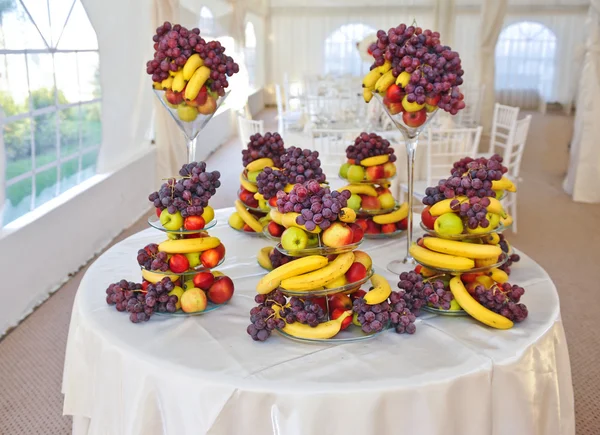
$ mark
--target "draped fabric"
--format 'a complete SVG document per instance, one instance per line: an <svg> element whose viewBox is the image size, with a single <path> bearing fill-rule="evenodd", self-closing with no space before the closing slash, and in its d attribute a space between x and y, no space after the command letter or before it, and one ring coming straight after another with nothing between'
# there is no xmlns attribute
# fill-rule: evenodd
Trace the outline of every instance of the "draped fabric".
<svg viewBox="0 0 600 435"><path fill-rule="evenodd" d="M444 44L454 48L454 39L456 15L455 12L455 0L436 0L434 22L434 30L439 32L441 40Z"/></svg>

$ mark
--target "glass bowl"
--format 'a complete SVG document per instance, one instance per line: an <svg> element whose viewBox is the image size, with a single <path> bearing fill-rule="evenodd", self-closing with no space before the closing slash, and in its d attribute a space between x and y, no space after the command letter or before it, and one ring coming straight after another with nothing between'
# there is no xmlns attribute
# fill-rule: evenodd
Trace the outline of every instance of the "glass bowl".
<svg viewBox="0 0 600 435"><path fill-rule="evenodd" d="M368 334L364 333L361 328L353 324L352 324L346 329L340 332L334 337L327 339L299 338L288 334L280 329L276 329L278 333L287 338L299 342L317 344L337 344L347 343L366 340L374 338L389 329L390 325L389 321L380 332Z"/></svg>
<svg viewBox="0 0 600 435"><path fill-rule="evenodd" d="M148 271L155 274L168 276L167 275L173 276L174 275L182 277L191 276L195 275L200 272L207 271L218 267L226 260L224 256L215 266L211 268L207 268L201 265L196 266L196 268L187 270L187 271L180 273L176 273L169 270L167 271L153 270ZM141 271L146 269L144 267L140 266Z"/></svg>
<svg viewBox="0 0 600 435"><path fill-rule="evenodd" d="M263 235L268 239L276 242L280 242L281 238L282 237L276 237L270 234L270 233L268 230L268 225L265 225L263 228Z"/></svg>
<svg viewBox="0 0 600 435"><path fill-rule="evenodd" d="M352 181L339 175L340 179L344 180L351 184L366 184L373 185L371 184L384 185L391 184L391 180L393 180L396 176L397 175L392 176L392 177L380 179L370 180L366 180L366 179L359 181Z"/></svg>
<svg viewBox="0 0 600 435"><path fill-rule="evenodd" d="M394 207L390 208L381 209L375 210L366 210L361 208L361 209L355 211L357 216L357 218L366 217L378 216L379 215L390 213L396 210L400 205L396 200Z"/></svg>
<svg viewBox="0 0 600 435"><path fill-rule="evenodd" d="M161 312L155 311L155 315L168 317L171 316L176 317L180 317L199 316L218 309L227 304L228 303L220 304L213 304L212 302L208 302L205 310L199 312L187 313L180 309L173 313L169 312Z"/></svg>
<svg viewBox="0 0 600 435"><path fill-rule="evenodd" d="M360 240L360 241L339 247L318 246L299 250L287 250L282 247L281 243L279 243L274 247L282 254L294 257L302 256L315 255L330 255L339 254L355 250L362 242L364 238Z"/></svg>
<svg viewBox="0 0 600 435"><path fill-rule="evenodd" d="M299 297L312 297L325 296L334 294L338 293L349 292L359 287L370 280L374 273L374 269L371 267L363 279L340 287L330 288L326 288L315 290L304 291L292 290L288 290L278 286L278 290L285 295L290 297L294 296Z"/></svg>
<svg viewBox="0 0 600 435"><path fill-rule="evenodd" d="M453 317L462 317L470 315L465 311L461 309L462 310L445 310L437 308L436 308L426 305L421 308L421 310L427 312L444 316Z"/></svg>
<svg viewBox="0 0 600 435"><path fill-rule="evenodd" d="M426 234L440 238L455 240L460 240L475 239L482 238L490 234L496 233L500 233L508 229L501 223L499 223L498 227L484 233L474 234L466 233L454 235L442 235L433 230L426 227L421 220L420 225L421 228Z"/></svg>
<svg viewBox="0 0 600 435"><path fill-rule="evenodd" d="M395 238L401 235L405 234L406 230L398 229L397 230L391 233L383 233L371 234L365 233L364 236L365 239L375 239L373 240L382 239L388 239Z"/></svg>
<svg viewBox="0 0 600 435"><path fill-rule="evenodd" d="M150 226L166 233L183 235L190 234L195 234L206 231L214 227L217 223L216 219L211 220L210 222L206 224L204 228L197 230L184 230L186 229L170 230L166 229L161 223L159 218L154 215L148 217L147 221Z"/></svg>

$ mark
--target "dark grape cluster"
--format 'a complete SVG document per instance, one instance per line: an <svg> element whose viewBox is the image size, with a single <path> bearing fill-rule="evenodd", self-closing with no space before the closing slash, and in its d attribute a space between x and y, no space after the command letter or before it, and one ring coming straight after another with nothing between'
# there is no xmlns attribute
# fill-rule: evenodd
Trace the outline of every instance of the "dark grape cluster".
<svg viewBox="0 0 600 435"><path fill-rule="evenodd" d="M295 259L296 259L301 257L293 257L283 254L278 250L273 248L269 254L269 256L270 260L273 267L275 269Z"/></svg>
<svg viewBox="0 0 600 435"><path fill-rule="evenodd" d="M264 136L259 133L250 136L246 149L242 150L242 160L244 167L253 161L263 158L270 158L273 160L275 167L281 168L281 156L286 152L284 142L280 135L276 131L275 133L265 132Z"/></svg>
<svg viewBox="0 0 600 435"><path fill-rule="evenodd" d="M174 313L177 309L176 305L179 301L177 295L170 295L169 293L175 288L175 284L168 277L162 278L162 280L155 284L149 284L147 288L147 292L145 296L145 302L146 306L151 308L158 312L165 312Z"/></svg>
<svg viewBox="0 0 600 435"><path fill-rule="evenodd" d="M425 286L422 276L414 271L404 272L399 276L398 289L401 289L397 292L406 303L406 308L411 311L414 315L418 316L422 307L426 305L426 300L422 296L422 291Z"/></svg>
<svg viewBox="0 0 600 435"><path fill-rule="evenodd" d="M327 312L323 310L322 306L316 303L311 298L303 299L292 297L289 301L289 307L283 307L280 311L280 316L288 323L298 322L304 324L314 327L318 326L319 324L328 320Z"/></svg>
<svg viewBox="0 0 600 435"><path fill-rule="evenodd" d="M520 256L517 254L510 254L509 256L510 247L503 233L499 233L500 240L499 245L505 255L509 255L508 260L503 264L498 267L509 275L511 274L511 268L512 264L520 261Z"/></svg>
<svg viewBox="0 0 600 435"><path fill-rule="evenodd" d="M528 309L524 304L519 303L521 298L525 292L523 288L519 286L506 283L493 285L490 289L486 289L483 285L477 285L474 289L473 297L483 306L515 322L520 322L526 319L528 315Z"/></svg>
<svg viewBox="0 0 600 435"><path fill-rule="evenodd" d="M355 140L353 145L348 146L346 149L346 157L349 159L353 159L358 165L364 159L375 156L389 154L389 162L395 162L397 157L396 156L393 148L390 144L389 141L374 133L370 133L362 132Z"/></svg>
<svg viewBox="0 0 600 435"><path fill-rule="evenodd" d="M394 78L403 72L410 73L410 81L404 89L407 95L407 101L424 105L426 97L433 98L440 96L438 106L453 115L465 107L464 98L458 87L463 83L463 71L459 54L447 46L440 44L440 33L404 24L391 29L386 33L383 29L377 32L377 42L371 45L370 50L375 60L371 69L383 65L387 61L391 62Z"/></svg>
<svg viewBox="0 0 600 435"><path fill-rule="evenodd" d="M156 29L156 33L153 37L154 45L154 58L146 63L146 70L154 82L159 82L169 77L169 71L174 72L183 67L189 57L196 52L203 60L204 66L210 68L211 72L210 77L207 83L209 88L220 96L224 96L224 90L228 85L227 77L239 72L239 65L235 63L231 57L224 54L225 50L218 41L206 42L200 35L200 30L196 28L190 30L178 24L173 25L168 21Z"/></svg>
<svg viewBox="0 0 600 435"><path fill-rule="evenodd" d="M153 204L157 208L161 210L167 209L169 213L175 213L179 210L184 218L188 216L197 215L202 215L211 197L216 193L216 189L221 185L219 171L206 172L206 164L203 162L191 162L191 163L183 165L179 172L180 179L170 178L160 187L159 191L151 193L148 198Z"/></svg>
<svg viewBox="0 0 600 435"><path fill-rule="evenodd" d="M379 332L386 327L390 319L390 305L387 301L377 304L370 305L365 302L364 298L360 297L355 299L353 302L353 312L357 314L357 319L361 326L362 331L367 334Z"/></svg>
<svg viewBox="0 0 600 435"><path fill-rule="evenodd" d="M250 319L251 323L247 328L247 333L251 336L254 341L264 341L270 336L272 331L277 328L282 328L286 325L284 320L275 316L275 309L279 310L286 302L285 296L280 291L274 291L268 294L260 294L255 296L255 301L258 305L252 308L250 312Z"/></svg>
<svg viewBox="0 0 600 435"><path fill-rule="evenodd" d="M291 146L281 157L281 166L286 173L290 183L303 183L309 180L315 180L319 183L323 183L326 177L322 169L318 151L296 147Z"/></svg>
<svg viewBox="0 0 600 435"><path fill-rule="evenodd" d="M145 300L145 296L142 291L142 285L138 283L130 282L123 279L116 283L110 284L106 290L106 302L110 305L115 305L117 311L122 312L126 311L130 313L130 319L133 323L137 323L149 320L154 311L152 307L147 307Z"/></svg>
<svg viewBox="0 0 600 435"><path fill-rule="evenodd" d="M268 200L276 195L278 191L283 190L289 181L289 178L286 171L282 170L274 169L270 167L266 167L257 177L256 182L259 194L262 194L266 201Z"/></svg>
<svg viewBox="0 0 600 435"><path fill-rule="evenodd" d="M146 246L142 249L138 250L137 257L138 264L144 268L148 270L161 271L165 271L165 272L169 270L168 259L167 253L158 251L158 245L153 243Z"/></svg>
<svg viewBox="0 0 600 435"><path fill-rule="evenodd" d="M323 230L329 227L332 223L338 219L338 215L342 208L347 207L347 201L351 195L350 191L344 189L342 192L334 191L332 193L328 187L322 187L317 180L310 180L302 184L295 184L293 188L289 194L282 191L277 192L277 204L278 210L282 213L295 212L301 214L296 219L296 223L300 225L304 225L308 231L313 231L318 226Z"/></svg>
<svg viewBox="0 0 600 435"><path fill-rule="evenodd" d="M390 301L391 311L390 316L391 324L394 328L396 332L401 334L403 333L414 334L416 331L416 324L415 326L416 317L410 310L408 306L403 292L393 291L390 296Z"/></svg>

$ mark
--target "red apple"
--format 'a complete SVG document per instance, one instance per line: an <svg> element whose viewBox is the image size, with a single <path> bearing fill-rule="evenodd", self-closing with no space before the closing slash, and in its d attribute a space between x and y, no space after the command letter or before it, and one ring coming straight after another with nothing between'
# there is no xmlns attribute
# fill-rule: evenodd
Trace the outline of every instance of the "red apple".
<svg viewBox="0 0 600 435"><path fill-rule="evenodd" d="M203 86L200 90L197 96L194 100L187 100L186 103L187 105L195 107L198 107L203 105L206 104L208 95L206 86Z"/></svg>
<svg viewBox="0 0 600 435"><path fill-rule="evenodd" d="M395 115L400 113L404 111L404 107L403 107L402 103L393 103L388 106L389 111L391 115Z"/></svg>
<svg viewBox="0 0 600 435"><path fill-rule="evenodd" d="M277 203L277 199L275 195L268 200L268 202L271 207L275 207L277 206L276 201Z"/></svg>
<svg viewBox="0 0 600 435"><path fill-rule="evenodd" d="M220 260L219 252L216 248L212 248L205 251L201 253L200 260L203 267L208 268L212 268L216 267Z"/></svg>
<svg viewBox="0 0 600 435"><path fill-rule="evenodd" d="M475 288L479 285L481 285L477 282L469 282L465 284L465 287L469 294L474 295L475 295Z"/></svg>
<svg viewBox="0 0 600 435"><path fill-rule="evenodd" d="M199 114L208 115L212 114L217 110L216 101L212 96L208 95L206 100L204 104L199 106L198 105L198 110Z"/></svg>
<svg viewBox="0 0 600 435"><path fill-rule="evenodd" d="M359 262L354 262L347 271L345 275L348 282L349 283L357 282L364 279L367 275L367 270L365 266Z"/></svg>
<svg viewBox="0 0 600 435"><path fill-rule="evenodd" d="M390 103L401 103L402 100L404 96L404 93L401 87L395 84L393 84L387 89L386 93L386 97Z"/></svg>
<svg viewBox="0 0 600 435"><path fill-rule="evenodd" d="M171 89L168 89L165 93L165 99L171 104L175 106L179 105L183 102L184 98L183 94L180 92L176 92Z"/></svg>
<svg viewBox="0 0 600 435"><path fill-rule="evenodd" d="M400 221L396 223L396 225L397 229L402 230L406 230L408 227L408 218L405 218Z"/></svg>
<svg viewBox="0 0 600 435"><path fill-rule="evenodd" d="M483 274L481 273L465 273L461 274L461 280L465 283L469 283L476 282L477 277Z"/></svg>
<svg viewBox="0 0 600 435"><path fill-rule="evenodd" d="M383 165L379 165L375 166L367 167L366 172L366 180L370 181L383 179L385 177Z"/></svg>
<svg viewBox="0 0 600 435"><path fill-rule="evenodd" d="M268 225L268 230L270 235L274 237L281 237L281 236L285 229L286 228L281 225L280 225L273 221L271 221Z"/></svg>
<svg viewBox="0 0 600 435"><path fill-rule="evenodd" d="M225 246L221 243L215 248L213 249L217 250L219 257L220 260L224 258L226 253L226 251Z"/></svg>
<svg viewBox="0 0 600 435"><path fill-rule="evenodd" d="M424 244L423 239L422 237L418 239L416 243L417 243L418 246L425 247Z"/></svg>
<svg viewBox="0 0 600 435"><path fill-rule="evenodd" d="M423 266L419 264L420 265L415 266L415 270L414 268L415 273L420 274L421 274L421 273Z"/></svg>
<svg viewBox="0 0 600 435"><path fill-rule="evenodd" d="M357 243L363 239L364 233L362 226L356 223L351 223L349 225L353 232L353 236L352 243Z"/></svg>
<svg viewBox="0 0 600 435"><path fill-rule="evenodd" d="M337 293L328 297L329 308L329 312L332 313L336 309L348 310L352 309L352 301L349 296L342 293Z"/></svg>
<svg viewBox="0 0 600 435"><path fill-rule="evenodd" d="M147 292L147 288L150 283L148 281L144 280L143 280L142 284L142 288L143 292Z"/></svg>
<svg viewBox="0 0 600 435"><path fill-rule="evenodd" d="M360 218L362 219L357 219L354 223L358 225L366 232L366 231L368 227L367 223L367 219L366 219Z"/></svg>
<svg viewBox="0 0 600 435"><path fill-rule="evenodd" d="M189 262L186 256L182 254L173 254L169 260L169 267L172 272L177 273L183 273L189 269Z"/></svg>
<svg viewBox="0 0 600 435"><path fill-rule="evenodd" d="M395 164L391 162L388 162L383 165L384 175L385 178L389 178L393 177L396 173L396 168Z"/></svg>
<svg viewBox="0 0 600 435"><path fill-rule="evenodd" d="M378 186L375 188L378 196L379 196L386 193L391 193L390 189L382 186Z"/></svg>
<svg viewBox="0 0 600 435"><path fill-rule="evenodd" d="M438 93L438 95L426 97L425 102L425 108L427 112L432 112L436 109L439 102L441 98L441 97Z"/></svg>
<svg viewBox="0 0 600 435"><path fill-rule="evenodd" d="M380 201L378 197L363 195L362 198L361 207L365 210L377 210L381 209L381 205Z"/></svg>
<svg viewBox="0 0 600 435"><path fill-rule="evenodd" d="M193 215L195 216L189 216L184 219L184 228L187 230L200 230L204 228L205 226L205 221L203 217L201 216Z"/></svg>
<svg viewBox="0 0 600 435"><path fill-rule="evenodd" d="M347 161L350 165L354 165L355 163L355 159L347 159Z"/></svg>
<svg viewBox="0 0 600 435"><path fill-rule="evenodd" d="M209 289L207 293L208 299L212 302L216 304L222 304L229 301L232 297L234 293L234 286L233 282L229 277L225 276L220 276L215 279L215 281Z"/></svg>
<svg viewBox="0 0 600 435"><path fill-rule="evenodd" d="M319 305L326 314L327 312L327 304L326 297L315 297L310 300L314 303L314 304Z"/></svg>
<svg viewBox="0 0 600 435"><path fill-rule="evenodd" d="M215 280L215 278L211 272L200 272L193 277L194 286L203 290L207 290L211 287Z"/></svg>
<svg viewBox="0 0 600 435"><path fill-rule="evenodd" d="M160 217L162 210L160 208L156 208L156 213L157 217L161 218Z"/></svg>
<svg viewBox="0 0 600 435"><path fill-rule="evenodd" d="M199 238L204 237L206 236L202 236L202 233L192 233L188 234L183 234L183 238L189 239L194 238Z"/></svg>
<svg viewBox="0 0 600 435"><path fill-rule="evenodd" d="M431 230L434 230L434 226L435 220L439 217L435 216L435 217L431 215L430 211L431 207L427 205L423 210L421 214L421 219L425 227Z"/></svg>
<svg viewBox="0 0 600 435"><path fill-rule="evenodd" d="M381 226L371 220L367 220L367 225L368 227L366 231L364 232L367 234L377 234L381 233Z"/></svg>
<svg viewBox="0 0 600 435"><path fill-rule="evenodd" d="M258 205L258 200L254 197L254 193L250 192L246 189L242 189L239 194L239 199L247 206L253 208L257 208L259 204Z"/></svg>
<svg viewBox="0 0 600 435"><path fill-rule="evenodd" d="M332 311L331 315L331 319L334 320L338 318L348 310L337 308ZM341 330L345 330L348 326L349 327L352 322L352 316L348 316L342 321Z"/></svg>
<svg viewBox="0 0 600 435"><path fill-rule="evenodd" d="M244 224L243 231L248 232L255 232L248 224Z"/></svg>
<svg viewBox="0 0 600 435"><path fill-rule="evenodd" d="M397 228L395 223L390 223L388 224L383 224L381 228L381 232L384 233L391 233L395 232Z"/></svg>
<svg viewBox="0 0 600 435"><path fill-rule="evenodd" d="M367 292L365 290L359 289L355 291L350 295L352 301L354 301L356 299L361 298L365 296Z"/></svg>
<svg viewBox="0 0 600 435"><path fill-rule="evenodd" d="M348 245L352 243L353 237L353 232L351 228L347 225L339 222L334 222L333 224L322 232L321 237L322 242L325 246L334 247L339 247Z"/></svg>
<svg viewBox="0 0 600 435"><path fill-rule="evenodd" d="M404 123L408 126L414 128L418 127L422 125L426 122L427 118L426 112L425 108L415 112L404 112L402 118Z"/></svg>

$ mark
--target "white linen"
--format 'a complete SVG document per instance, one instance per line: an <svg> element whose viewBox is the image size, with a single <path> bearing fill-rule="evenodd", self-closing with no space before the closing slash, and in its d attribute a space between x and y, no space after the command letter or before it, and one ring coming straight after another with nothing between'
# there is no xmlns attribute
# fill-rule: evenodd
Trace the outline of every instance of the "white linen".
<svg viewBox="0 0 600 435"><path fill-rule="evenodd" d="M509 331L492 330L469 318L451 318L425 314L418 318L416 335L398 335L390 330L369 341L339 345L309 345L290 341L276 334L264 343L253 342L245 331L258 280L265 272L256 264L256 252L270 242L234 232L226 223L232 209L217 210L218 224L210 233L221 238L228 251L225 263L219 268L234 279L237 292L231 302L216 312L188 318L155 316L147 323L137 325L105 303L105 287L118 279L140 280L135 254L138 248L164 238L157 230L147 229L110 248L86 272L75 300L68 340L63 381L64 413L74 416L74 434L156 434L281 435L402 433L456 435L574 434L573 395L569 362L556 289L545 271L526 255L513 269L511 281L523 285L527 291L523 299L530 309L528 320ZM404 253L404 239L365 242L361 247L372 255L376 269L394 283L398 279L384 269L389 260Z"/></svg>

